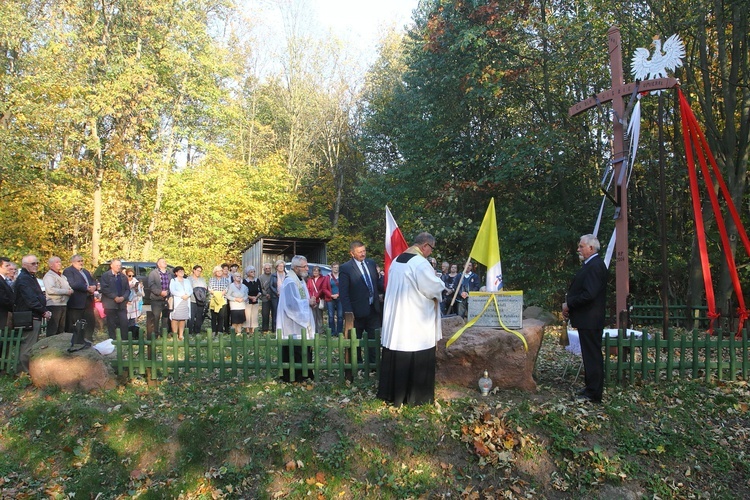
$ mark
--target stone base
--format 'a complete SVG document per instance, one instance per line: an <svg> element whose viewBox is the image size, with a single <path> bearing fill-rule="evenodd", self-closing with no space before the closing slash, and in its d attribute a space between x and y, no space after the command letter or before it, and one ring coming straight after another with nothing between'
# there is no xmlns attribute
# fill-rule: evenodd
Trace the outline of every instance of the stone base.
<svg viewBox="0 0 750 500"><path fill-rule="evenodd" d="M534 368L544 334L544 323L533 319L524 320L523 327L519 332L525 337L529 351L525 351L522 341L514 334L498 328L472 327L466 330L447 350L445 344L465 323L460 316L442 318L443 339L437 345L437 361L436 382L454 384L475 389L479 395L477 383L486 369L496 388L503 389L519 389L534 392L538 389L533 377Z"/></svg>
<svg viewBox="0 0 750 500"><path fill-rule="evenodd" d="M111 389L117 386L114 370L109 360L90 347L71 353L66 352L71 343L72 332L44 338L35 344L32 350L29 366L29 373L33 384L37 387L57 386L66 391L88 391L100 389Z"/></svg>

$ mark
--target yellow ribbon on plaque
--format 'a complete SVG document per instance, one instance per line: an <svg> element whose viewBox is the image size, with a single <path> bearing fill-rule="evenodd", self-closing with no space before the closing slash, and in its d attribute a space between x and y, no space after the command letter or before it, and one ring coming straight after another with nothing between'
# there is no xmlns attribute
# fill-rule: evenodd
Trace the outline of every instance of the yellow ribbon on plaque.
<svg viewBox="0 0 750 500"><path fill-rule="evenodd" d="M467 322L467 324L456 332L446 343L446 348L456 341L464 332L467 329L474 325L478 320L487 310L491 303L493 304L497 315L499 326L504 330L516 335L523 343L525 350L528 351L528 344L524 337L520 332L508 328L503 322L501 317L497 300L498 293L488 292L478 292L482 294L487 293L488 297L486 302L481 312ZM524 293L522 292L499 292L500 294L511 295L516 295ZM471 292L472 296L476 292Z"/></svg>

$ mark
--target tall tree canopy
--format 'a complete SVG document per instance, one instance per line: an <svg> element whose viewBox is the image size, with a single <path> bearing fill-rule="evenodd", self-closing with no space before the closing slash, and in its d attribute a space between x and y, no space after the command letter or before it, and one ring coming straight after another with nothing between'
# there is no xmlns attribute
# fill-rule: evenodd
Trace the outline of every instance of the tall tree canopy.
<svg viewBox="0 0 750 500"><path fill-rule="evenodd" d="M349 239L363 238L376 256L382 252L383 206L388 204L407 235L427 229L439 238L438 259L465 261L489 199L495 196L506 286L526 290L527 302L555 306L576 263L575 243L579 234L592 232L601 201L601 181L611 164L612 116L607 104L572 119L567 116L569 106L610 86L606 31L616 23L622 28L625 68L635 47L646 46L654 35L680 34L687 44L686 64L676 75L699 117L737 205L747 220L747 164L750 151L750 78L748 74L748 21L743 2L632 0L613 4L596 0L422 0L407 33L387 32L378 48L379 57L362 78L345 45L318 32L304 0L264 3L279 14L282 24L270 29L264 12L225 0L108 0L8 0L0 4L0 251L16 259L30 251L43 256L85 253L95 262L114 257L154 259L162 255L183 265L239 258L239 251L263 234L331 238L330 258L346 258ZM700 269L695 253L692 217L675 106L668 93L664 145L656 138L657 98L643 97L643 133L630 191L632 293L638 297L656 297L659 284L659 148L666 152L669 293L679 302L701 299ZM722 302L732 297L726 267L715 275ZM613 227L611 203L607 202L600 237L606 243ZM719 245L711 243L712 258L719 263ZM747 258L737 256L746 279ZM716 226L708 221L712 242Z"/></svg>
<svg viewBox="0 0 750 500"><path fill-rule="evenodd" d="M529 299L551 305L557 303L573 264L576 236L592 231L601 200L600 182L610 164L611 117L607 105L571 120L566 111L574 103L611 86L605 33L613 23L622 25L626 66L635 47L648 44L652 35L680 33L689 47L682 83L703 115L712 115L706 124L713 148L722 159L737 203L743 199L748 148L748 82L747 17L740 14L739 2L622 3L488 0L476 1L425 1L412 29L399 46L384 42L380 60L371 70L366 90L365 123L362 138L371 169L366 194L376 208L388 202L406 228L429 228L439 237L443 257L462 262L466 258L488 199L495 195L506 281L510 287L527 289ZM658 214L658 149L655 130L656 99L644 98L644 135L634 178L631 205L632 292L639 297L657 297L660 276ZM682 150L673 114L667 116L669 170L668 206L671 295L684 302L689 283L686 278L698 263L689 256L693 233L684 230L692 225ZM600 236L605 244L613 227L611 205L607 206ZM732 291L724 277L718 285L727 296Z"/></svg>

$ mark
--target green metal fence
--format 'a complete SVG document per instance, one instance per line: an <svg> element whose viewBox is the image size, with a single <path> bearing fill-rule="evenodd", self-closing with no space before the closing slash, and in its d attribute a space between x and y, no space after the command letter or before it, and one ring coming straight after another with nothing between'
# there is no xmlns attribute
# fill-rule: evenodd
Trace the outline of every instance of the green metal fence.
<svg viewBox="0 0 750 500"><path fill-rule="evenodd" d="M349 340L343 336L334 337L327 333L317 335L313 340L301 339L281 339L275 333L265 334L258 332L251 334L224 334L212 335L210 331L196 335L185 334L183 341L165 333L157 338L143 338L133 339L130 332L125 340L119 337L114 342L116 349L115 369L118 375L125 375L130 377L143 376L153 379L193 372L199 375L216 375L221 379L240 376L245 380L254 377L269 380L281 376L285 369L290 370L290 378L294 380L294 369L301 369L303 378L309 377L313 371L316 379L331 377L344 382L351 374L362 370L364 377L369 378L372 371L377 372L380 364L380 331L370 338L365 331L362 339L357 339L354 329ZM312 350L312 362L308 362L307 357L282 362L282 349L285 345L289 347L290 357L294 357L294 346L300 346L302 351ZM368 347L374 348L375 359L369 359Z"/></svg>
<svg viewBox="0 0 750 500"><path fill-rule="evenodd" d="M665 339L660 329L646 330L641 338L625 337L623 331L617 338L607 337L603 342L605 357L605 380L609 382L632 382L636 380L652 381L671 380L675 378L685 379L726 380L747 379L750 368L750 347L747 330L743 330L740 338L733 332L727 333L717 329L714 336L699 330L688 331L677 335L671 329Z"/></svg>

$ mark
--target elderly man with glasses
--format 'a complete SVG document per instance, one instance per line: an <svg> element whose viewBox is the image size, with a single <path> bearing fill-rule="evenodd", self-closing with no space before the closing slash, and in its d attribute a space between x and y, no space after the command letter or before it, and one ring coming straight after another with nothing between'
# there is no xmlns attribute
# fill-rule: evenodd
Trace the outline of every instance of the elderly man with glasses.
<svg viewBox="0 0 750 500"><path fill-rule="evenodd" d="M281 331L281 338L286 339L290 338L301 339L303 332L308 340L312 341L316 334L315 323L311 307L315 302L310 296L304 280L308 277L309 271L308 261L305 256L297 255L291 259L291 269L283 281L279 296L276 327ZM282 347L282 362L301 363L303 353L300 346L293 346L293 359L290 361L290 352L288 344L285 342ZM282 379L287 382L291 380L291 369L284 369ZM302 369L295 369L295 381L300 381L304 375ZM309 345L306 354L308 363L312 366L312 351ZM314 379L314 375L310 369L307 376Z"/></svg>
<svg viewBox="0 0 750 500"><path fill-rule="evenodd" d="M435 238L427 232L421 232L415 239L412 246L392 261L389 273L384 308L384 319L381 342L383 348L379 387L377 397L398 407L404 404L413 405L433 403L435 394L436 343L442 339L440 303L445 288L442 280L435 275L434 269L428 260L435 246Z"/></svg>
<svg viewBox="0 0 750 500"><path fill-rule="evenodd" d="M30 355L32 346L38 341L42 320L51 318L52 314L46 307L46 298L40 286L36 275L39 265L39 261L35 255L25 255L22 260L22 268L18 275L14 286L16 295L14 321L20 312L31 312L32 321L30 326L24 326L20 349L20 354L16 370L17 373L28 372Z"/></svg>

